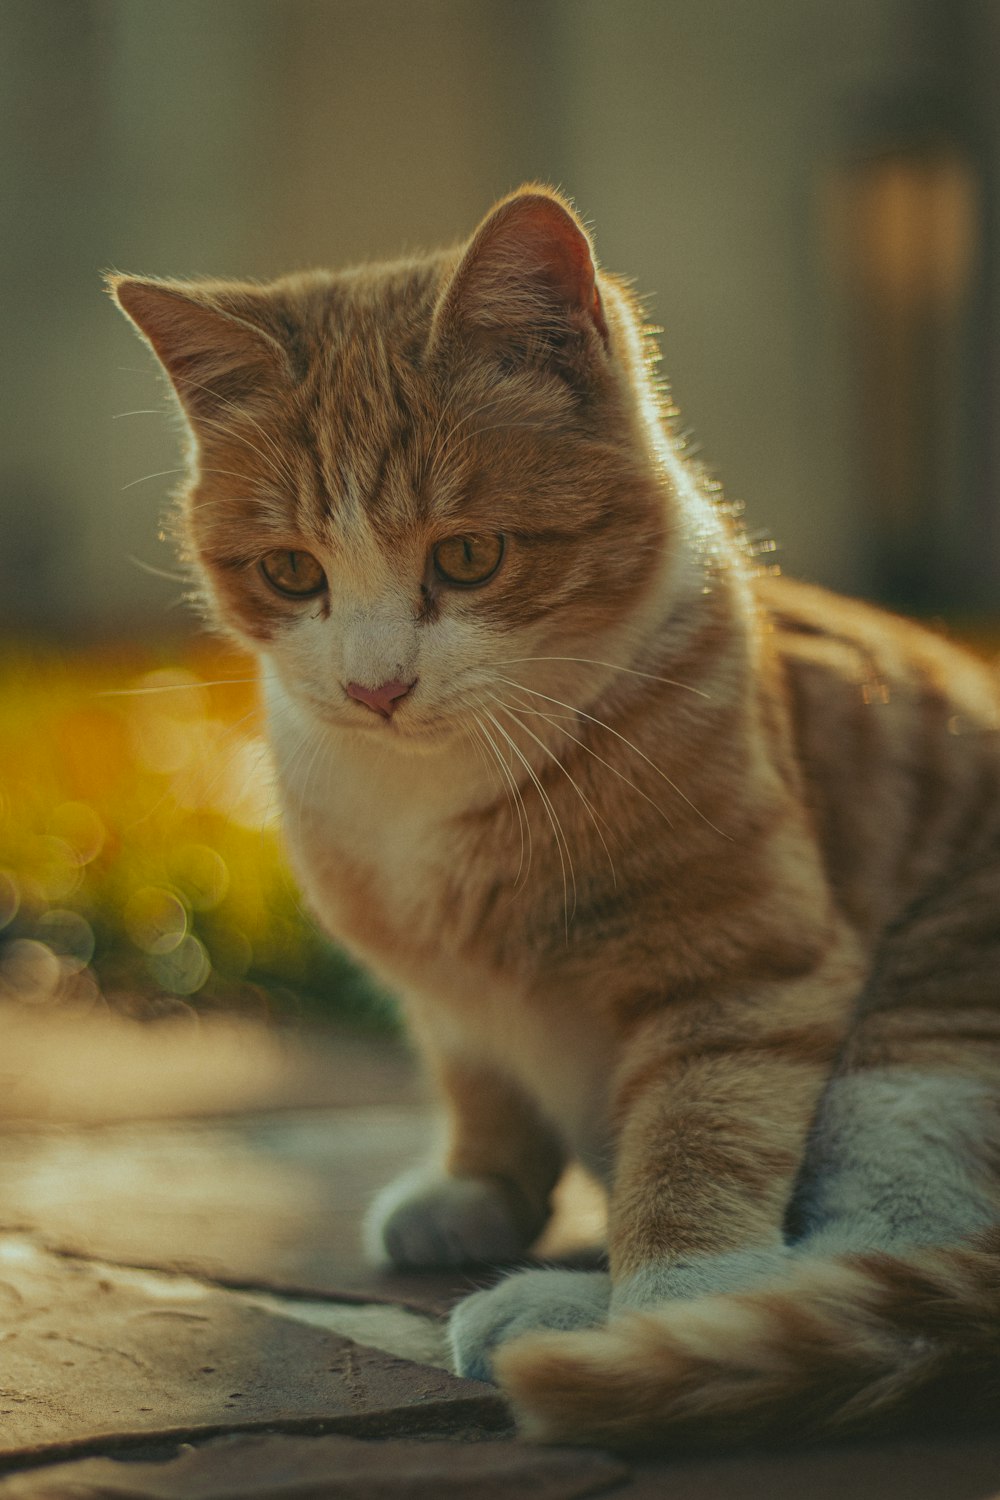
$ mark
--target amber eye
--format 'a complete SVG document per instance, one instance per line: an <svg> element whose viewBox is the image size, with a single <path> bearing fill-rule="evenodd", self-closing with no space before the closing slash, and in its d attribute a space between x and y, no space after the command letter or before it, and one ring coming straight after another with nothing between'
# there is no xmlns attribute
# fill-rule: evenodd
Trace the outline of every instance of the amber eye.
<svg viewBox="0 0 1000 1500"><path fill-rule="evenodd" d="M446 539L433 548L433 562L438 577L445 582L461 586L470 586L486 582L498 569L504 553L504 537L498 534L462 535Z"/></svg>
<svg viewBox="0 0 1000 1500"><path fill-rule="evenodd" d="M320 563L309 552L298 550L275 550L267 553L260 559L260 569L268 583L278 592L290 597L303 598L318 594L326 587L326 578Z"/></svg>

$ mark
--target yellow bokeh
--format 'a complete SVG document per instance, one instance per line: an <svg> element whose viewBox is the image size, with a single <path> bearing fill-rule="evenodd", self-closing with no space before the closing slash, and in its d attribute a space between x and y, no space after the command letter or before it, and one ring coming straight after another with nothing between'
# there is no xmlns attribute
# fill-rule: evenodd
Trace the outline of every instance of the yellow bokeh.
<svg viewBox="0 0 1000 1500"><path fill-rule="evenodd" d="M98 996L132 1005L171 996L216 1003L242 998L284 1005L307 993L335 1006L347 995L363 1011L367 991L343 956L332 951L305 916L283 860L269 755L260 731L253 667L232 652L190 647L166 664L121 651L65 656L8 649L0 682L0 996L91 1005Z"/></svg>

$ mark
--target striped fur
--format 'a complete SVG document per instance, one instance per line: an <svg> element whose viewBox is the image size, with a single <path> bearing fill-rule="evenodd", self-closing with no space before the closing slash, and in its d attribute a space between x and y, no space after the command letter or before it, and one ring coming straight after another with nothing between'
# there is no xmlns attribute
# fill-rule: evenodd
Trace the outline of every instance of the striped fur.
<svg viewBox="0 0 1000 1500"><path fill-rule="evenodd" d="M535 1240L566 1161L580 1159L607 1185L610 1281L517 1276L458 1310L453 1334L459 1368L497 1375L539 1436L637 1447L883 1428L958 1408L960 1370L976 1372L975 1411L996 1397L1000 1055L1000 689L986 666L920 628L815 588L760 574L738 524L686 459L653 376L655 352L628 289L596 268L588 236L567 203L545 188L527 188L498 204L465 247L393 265L294 277L269 285L113 280L114 295L159 355L176 388L192 437L190 473L177 505L182 549L213 618L259 654L290 853L306 895L326 927L399 993L444 1105L447 1137L438 1162L379 1199L368 1232L401 1264L512 1257ZM470 533L504 537L503 564L481 587L451 587L432 565L437 542ZM309 551L329 585L307 601L275 593L258 562L274 549ZM371 713L346 686L414 683L390 720Z"/></svg>

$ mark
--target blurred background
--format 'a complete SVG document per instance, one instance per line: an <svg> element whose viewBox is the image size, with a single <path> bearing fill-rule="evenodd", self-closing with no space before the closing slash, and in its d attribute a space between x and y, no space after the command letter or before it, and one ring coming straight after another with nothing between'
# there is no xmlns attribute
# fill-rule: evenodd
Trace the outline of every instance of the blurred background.
<svg viewBox="0 0 1000 1500"><path fill-rule="evenodd" d="M663 335L664 367L703 459L789 572L951 623L988 639L1000 614L1000 359L998 277L1000 3L977 0L477 0L4 0L0 8L5 392L0 463L0 983L8 992L93 1006L140 996L143 1007L242 1002L280 1008L331 1001L353 1015L385 1012L304 919L280 858L248 664L205 641L183 601L159 522L180 461L179 432L152 361L101 293L98 271L261 277L431 248L467 235L497 196L533 177L562 186L594 228L602 264L633 277Z"/></svg>

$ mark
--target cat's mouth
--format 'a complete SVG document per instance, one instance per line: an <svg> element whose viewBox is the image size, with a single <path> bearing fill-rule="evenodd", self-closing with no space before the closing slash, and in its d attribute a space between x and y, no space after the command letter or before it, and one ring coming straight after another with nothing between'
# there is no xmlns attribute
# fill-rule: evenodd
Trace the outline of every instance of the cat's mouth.
<svg viewBox="0 0 1000 1500"><path fill-rule="evenodd" d="M344 727L377 735L388 736L398 741L420 743L443 738L454 732L455 726L443 720L421 720L416 722L410 717L379 718L373 715L366 718L352 716L345 726L343 720L338 720Z"/></svg>
<svg viewBox="0 0 1000 1500"><path fill-rule="evenodd" d="M348 732L381 738L401 747L412 748L416 751L433 748L454 737L460 732L461 726L451 715L430 715L426 708L416 714L409 705L388 716L372 712L361 704L347 701L342 706L307 695L307 702L311 712L327 726L340 733Z"/></svg>
<svg viewBox="0 0 1000 1500"><path fill-rule="evenodd" d="M439 719L414 723L410 720L398 722L394 719L374 721L370 724L354 721L347 727L364 734L373 734L403 751L417 754L437 751L455 740L459 732L459 725L451 720Z"/></svg>

